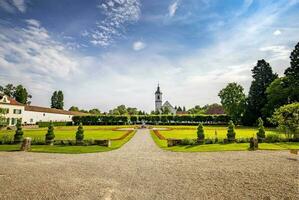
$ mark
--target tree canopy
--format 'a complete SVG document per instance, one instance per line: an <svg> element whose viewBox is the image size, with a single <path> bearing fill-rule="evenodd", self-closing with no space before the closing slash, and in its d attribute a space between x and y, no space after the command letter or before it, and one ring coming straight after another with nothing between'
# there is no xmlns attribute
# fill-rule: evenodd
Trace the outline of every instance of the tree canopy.
<svg viewBox="0 0 299 200"><path fill-rule="evenodd" d="M13 98L17 101L23 104L28 104L32 103L28 100L32 98L32 97L28 92L26 88L21 85L14 86L13 84L7 84L5 87L1 86L0 87L0 92L1 92L8 96Z"/></svg>
<svg viewBox="0 0 299 200"><path fill-rule="evenodd" d="M226 87L221 90L218 95L220 97L221 101L221 103L226 113L231 117L233 121L238 122L242 116L244 112L245 106L245 97L244 90L242 86L237 84L238 83L232 82L234 83L229 83Z"/></svg>
<svg viewBox="0 0 299 200"><path fill-rule="evenodd" d="M64 103L64 96L62 91L54 91L54 92L51 98L51 108L62 109L63 109Z"/></svg>

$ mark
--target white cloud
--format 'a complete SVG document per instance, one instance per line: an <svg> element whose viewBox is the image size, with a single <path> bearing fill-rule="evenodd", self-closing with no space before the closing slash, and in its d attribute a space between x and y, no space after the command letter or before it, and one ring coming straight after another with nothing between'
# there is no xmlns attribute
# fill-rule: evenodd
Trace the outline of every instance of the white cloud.
<svg viewBox="0 0 299 200"><path fill-rule="evenodd" d="M179 0L176 0L176 1L169 5L168 10L170 18L171 17L173 17L175 15L179 5Z"/></svg>
<svg viewBox="0 0 299 200"><path fill-rule="evenodd" d="M98 5L98 7L102 12L105 16L105 19L98 22L94 31L91 31L91 43L95 45L102 46L107 46L111 44L117 37L122 37L124 32L125 32L125 28L128 24L133 23L139 20L140 16L140 7L141 5L139 0L108 0Z"/></svg>
<svg viewBox="0 0 299 200"><path fill-rule="evenodd" d="M281 31L279 30L277 30L273 32L273 36L274 35L276 36L281 35Z"/></svg>
<svg viewBox="0 0 299 200"><path fill-rule="evenodd" d="M0 7L8 12L12 13L16 11L22 12L22 13L26 12L27 7L26 2L25 0L1 0L0 3Z"/></svg>
<svg viewBox="0 0 299 200"><path fill-rule="evenodd" d="M133 43L133 48L136 52L137 51L144 49L146 46L146 44L144 42L140 41L137 41Z"/></svg>

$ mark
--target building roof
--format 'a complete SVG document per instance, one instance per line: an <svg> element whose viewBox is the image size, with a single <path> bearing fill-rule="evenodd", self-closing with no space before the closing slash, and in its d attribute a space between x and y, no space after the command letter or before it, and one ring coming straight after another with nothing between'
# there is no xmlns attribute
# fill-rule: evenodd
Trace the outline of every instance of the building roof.
<svg viewBox="0 0 299 200"><path fill-rule="evenodd" d="M168 102L170 101L166 101L163 105L162 107L166 107L164 106L169 107L173 109L175 108Z"/></svg>
<svg viewBox="0 0 299 200"><path fill-rule="evenodd" d="M72 111L60 110L62 109L49 108L36 106L26 105L25 107L25 111L39 112L48 113L58 114L69 115L88 115L85 113Z"/></svg>
<svg viewBox="0 0 299 200"><path fill-rule="evenodd" d="M6 95L4 95L0 94L0 99L1 101L2 100L1 102L0 100L0 105L1 104L5 104L17 106L23 106L25 105L17 101L13 98L9 97ZM7 101L5 103L4 101L3 103L3 98L6 98Z"/></svg>

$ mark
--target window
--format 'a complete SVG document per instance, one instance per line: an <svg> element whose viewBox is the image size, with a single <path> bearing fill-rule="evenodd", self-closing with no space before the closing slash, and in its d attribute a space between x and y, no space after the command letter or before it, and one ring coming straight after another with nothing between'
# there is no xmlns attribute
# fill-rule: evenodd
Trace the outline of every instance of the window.
<svg viewBox="0 0 299 200"><path fill-rule="evenodd" d="M4 114L8 114L9 113L9 109L7 108L0 108L0 112L2 112Z"/></svg>
<svg viewBox="0 0 299 200"><path fill-rule="evenodd" d="M33 123L33 119L31 117L30 122Z"/></svg>
<svg viewBox="0 0 299 200"><path fill-rule="evenodd" d="M11 118L11 125L15 125L17 122L17 118Z"/></svg>
<svg viewBox="0 0 299 200"><path fill-rule="evenodd" d="M22 110L20 109L14 109L13 112L15 114L21 114L22 112Z"/></svg>
<svg viewBox="0 0 299 200"><path fill-rule="evenodd" d="M43 113L43 116L45 116L45 113Z"/></svg>

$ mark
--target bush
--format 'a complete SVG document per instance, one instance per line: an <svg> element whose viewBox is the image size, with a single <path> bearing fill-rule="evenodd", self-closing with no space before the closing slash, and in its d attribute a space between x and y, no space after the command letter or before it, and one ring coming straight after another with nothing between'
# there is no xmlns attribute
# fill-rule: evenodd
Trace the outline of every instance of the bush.
<svg viewBox="0 0 299 200"><path fill-rule="evenodd" d="M82 142L84 138L84 130L82 124L81 122L76 133L76 142L78 143L82 143Z"/></svg>
<svg viewBox="0 0 299 200"><path fill-rule="evenodd" d="M197 130L197 141L200 142L204 141L205 136L204 133L203 124L201 123L199 123Z"/></svg>
<svg viewBox="0 0 299 200"><path fill-rule="evenodd" d="M7 134L4 134L2 137L0 142L2 143L0 144L12 144L14 142L13 137Z"/></svg>
<svg viewBox="0 0 299 200"><path fill-rule="evenodd" d="M227 135L228 142L232 142L235 141L235 136L236 134L234 128L235 130L235 126L233 122L234 121L230 121L229 123Z"/></svg>
<svg viewBox="0 0 299 200"><path fill-rule="evenodd" d="M186 138L182 140L181 143L183 145L194 145L196 142L192 139L191 139Z"/></svg>
<svg viewBox="0 0 299 200"><path fill-rule="evenodd" d="M214 143L212 139L205 139L204 143L207 144L213 144Z"/></svg>
<svg viewBox="0 0 299 200"><path fill-rule="evenodd" d="M33 137L35 138L32 138L31 144L34 145L44 145L45 144L45 140L43 138L37 137Z"/></svg>
<svg viewBox="0 0 299 200"><path fill-rule="evenodd" d="M45 127L50 127L48 126L52 123L54 127L61 126L71 126L72 124L72 122L37 122L37 124L40 128Z"/></svg>
<svg viewBox="0 0 299 200"><path fill-rule="evenodd" d="M266 138L265 139L266 142L271 143L280 142L281 140L278 134L267 134Z"/></svg>
<svg viewBox="0 0 299 200"><path fill-rule="evenodd" d="M14 143L21 143L23 139L23 133L21 124L21 120L18 120L16 126L17 129L14 136Z"/></svg>
<svg viewBox="0 0 299 200"><path fill-rule="evenodd" d="M48 130L46 136L45 134L45 138L46 144L48 144L53 145L54 139L55 138L54 129L53 123L50 123L48 127Z"/></svg>
<svg viewBox="0 0 299 200"><path fill-rule="evenodd" d="M258 142L260 142L264 141L265 137L265 128L264 130L263 122L262 118L258 118L258 131L256 135L257 135Z"/></svg>

